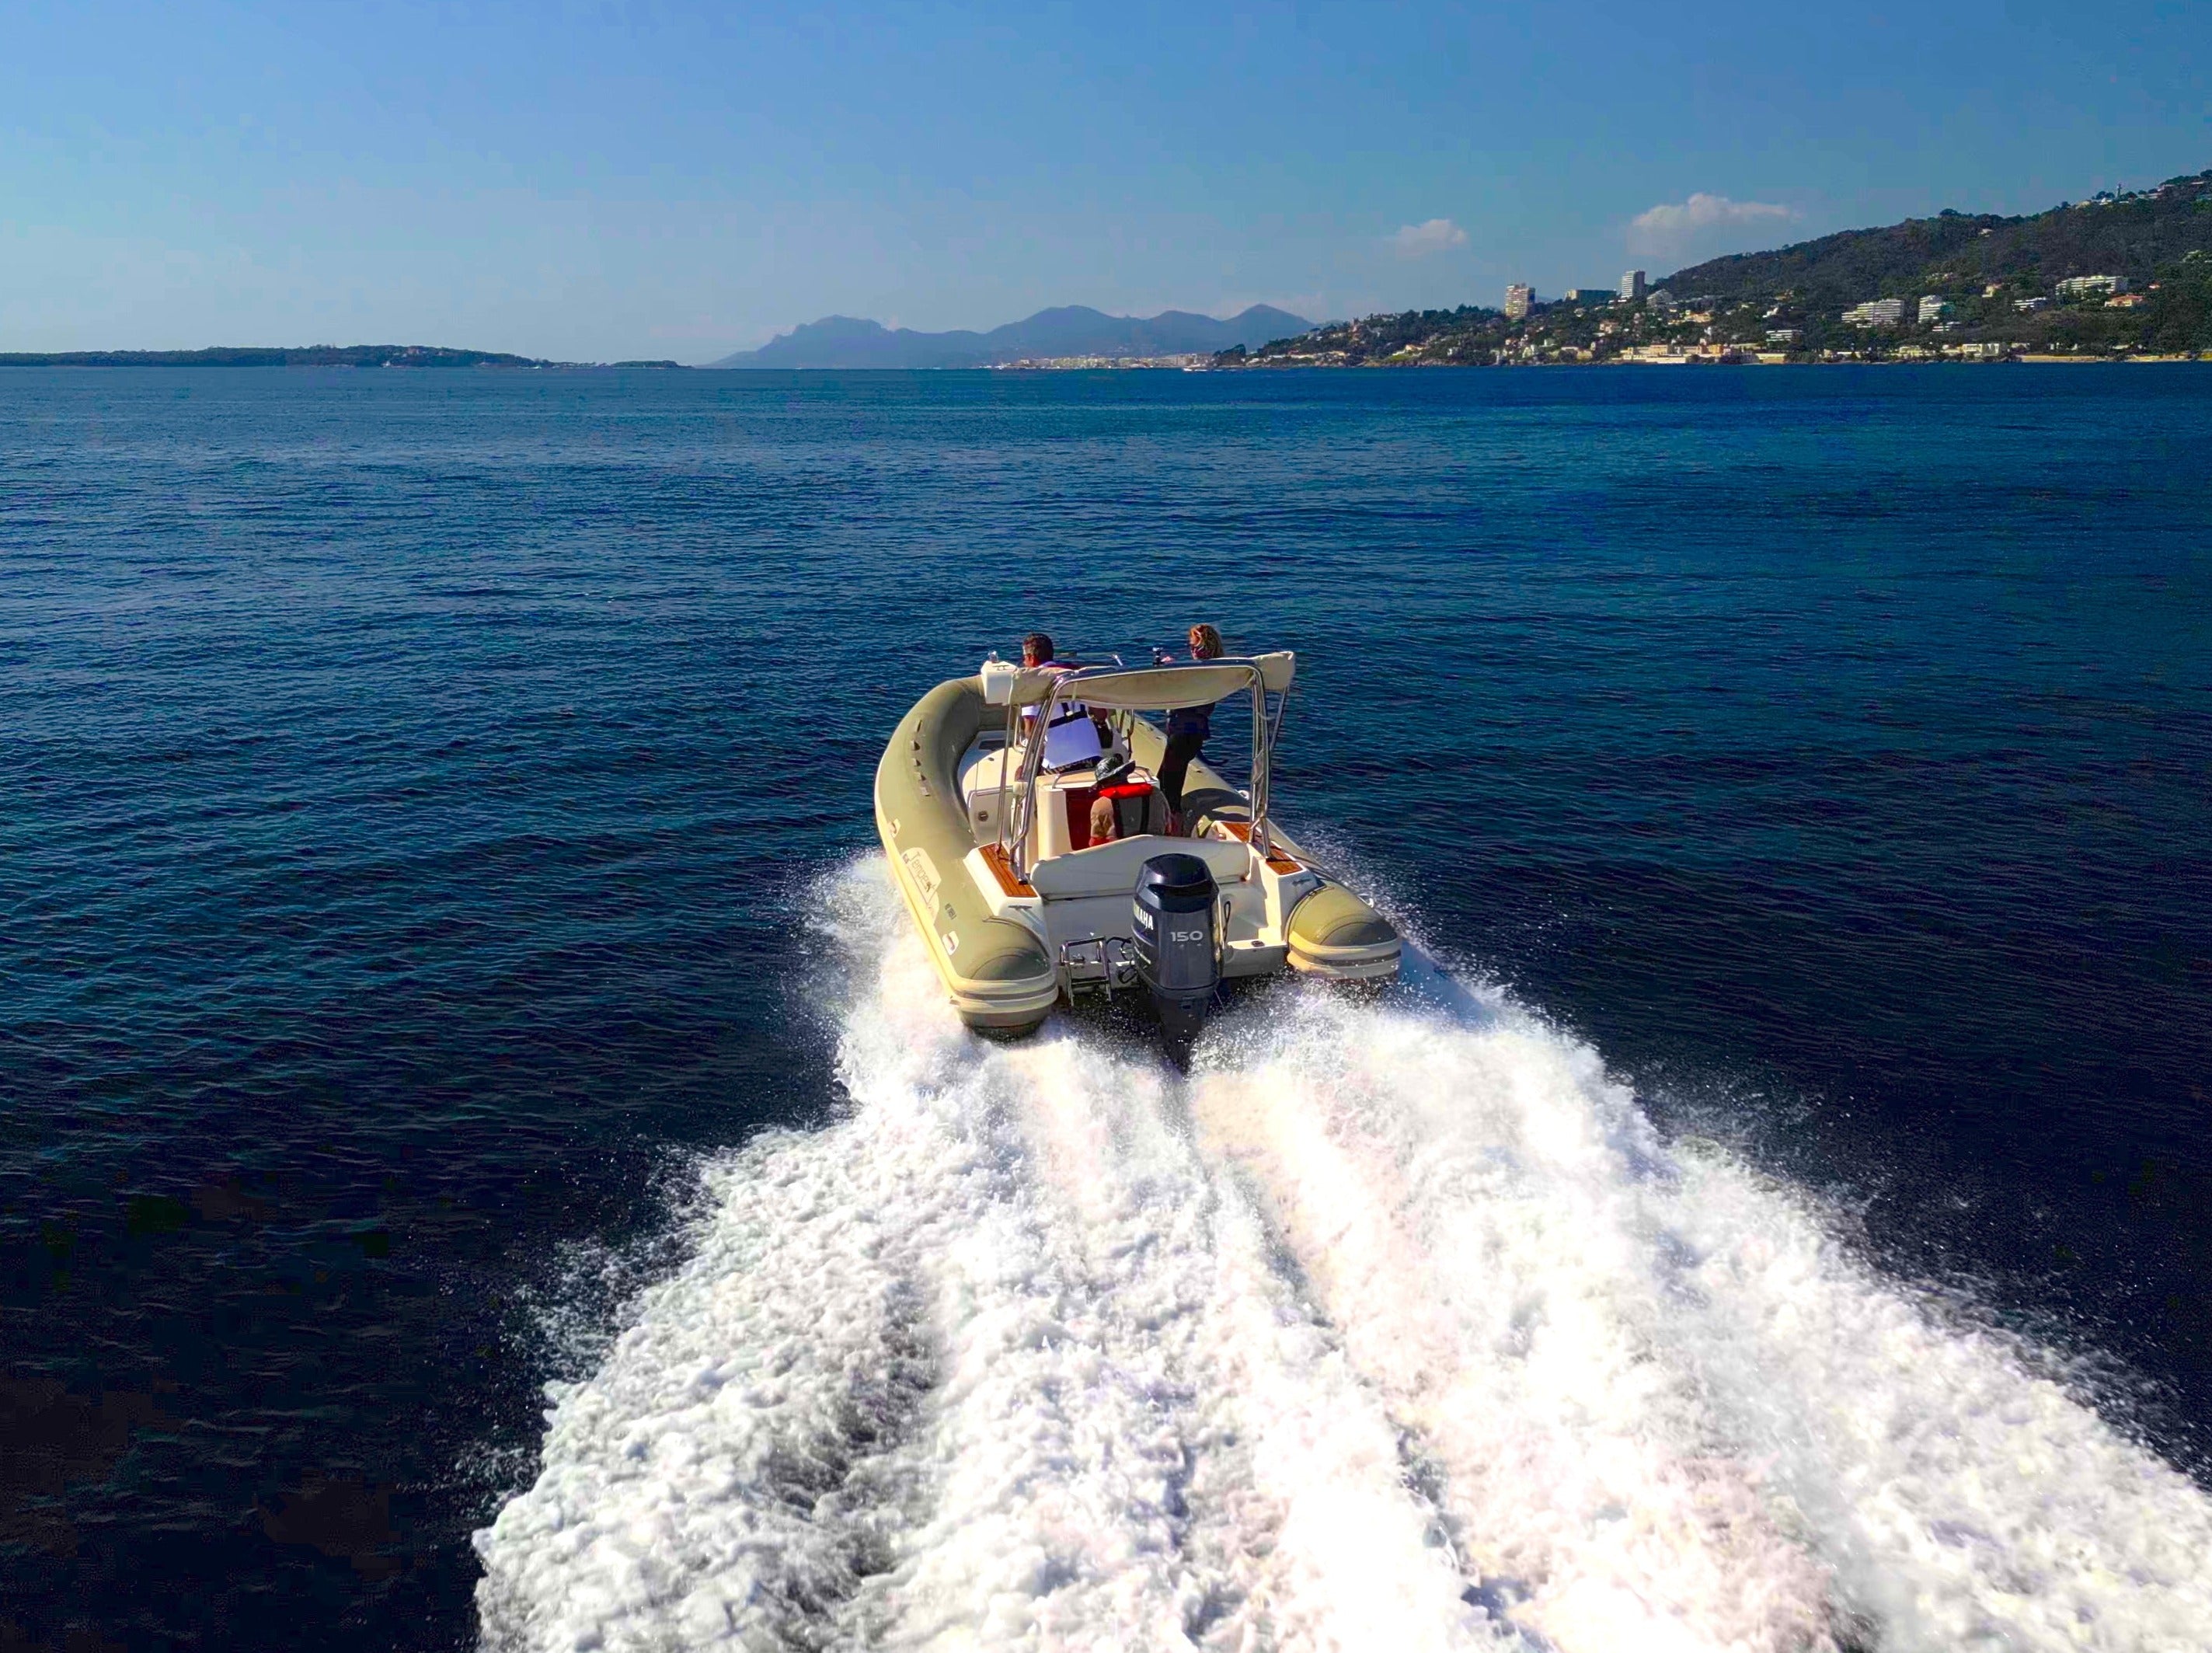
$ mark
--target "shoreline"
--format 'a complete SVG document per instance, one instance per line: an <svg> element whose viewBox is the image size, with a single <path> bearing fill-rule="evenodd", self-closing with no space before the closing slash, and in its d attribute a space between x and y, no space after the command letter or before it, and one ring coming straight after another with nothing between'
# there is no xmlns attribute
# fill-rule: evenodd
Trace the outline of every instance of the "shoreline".
<svg viewBox="0 0 2212 1653"><path fill-rule="evenodd" d="M290 371L408 369L417 373L472 371L504 376L538 374L645 371L743 375L934 374L975 374L1027 376L1079 374L1234 374L1304 371L1477 371L1649 368L1911 368L2020 366L2212 365L2212 350L2198 354L2112 356L2030 354L1985 357L1870 358L1772 360L1755 356L1481 362L1431 361L1328 362L1297 360L1180 366L1152 362L1098 362L1063 366L1029 362L957 368L719 368L669 362L570 363L546 362L516 367L503 363L386 363L180 361L71 360L0 356L0 369L106 371L140 369Z"/></svg>
<svg viewBox="0 0 2212 1653"><path fill-rule="evenodd" d="M1038 374L1077 372L1184 372L1233 374L1305 370L1341 371L1406 370L1492 371L1499 370L1672 368L1911 368L2014 366L2163 365L2212 363L2212 352L2188 355L2021 355L1984 357L1869 358L1771 360L1755 356L1690 356L1655 358L1486 362L1401 361L1323 362L1310 360L1231 363L1203 368L1170 368L1152 363L1102 364L1081 368L1055 368L1030 365L990 368L975 371ZM815 369L821 372L866 371L850 369Z"/></svg>

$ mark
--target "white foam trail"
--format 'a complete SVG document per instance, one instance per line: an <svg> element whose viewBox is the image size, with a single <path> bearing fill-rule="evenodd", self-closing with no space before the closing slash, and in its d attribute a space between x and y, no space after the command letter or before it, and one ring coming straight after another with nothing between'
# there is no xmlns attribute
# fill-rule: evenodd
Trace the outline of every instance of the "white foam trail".
<svg viewBox="0 0 2212 1653"><path fill-rule="evenodd" d="M2120 1436L2054 1383L2034 1373L2004 1339L1945 1320L1880 1279L1842 1250L1802 1200L1719 1156L1690 1162L1662 1211L1681 1245L1680 1311L1670 1324L1677 1358L1697 1371L1734 1432L1771 1462L1772 1480L1803 1513L1857 1611L1882 1627L1885 1647L2178 1650L2212 1648L2212 1508L2194 1484Z"/></svg>
<svg viewBox="0 0 2212 1653"><path fill-rule="evenodd" d="M711 1167L690 1261L644 1295L597 1373L554 1392L539 1479L478 1536L483 1640L489 1649L836 1648L1612 1649L2030 1648L2172 1649L2207 1646L2207 1500L1986 1337L1947 1326L1831 1244L1812 1210L1722 1158L1673 1158L1590 1053L1498 1006L1391 1012L1316 995L1283 994L1225 1026L1188 1085L1143 1053L1056 1030L1019 1047L981 1044L953 1022L878 860L836 879L825 898L856 970L837 1058L853 1106L826 1128L763 1138Z"/></svg>
<svg viewBox="0 0 2212 1653"><path fill-rule="evenodd" d="M1211 1149L1258 1188L1354 1362L1441 1460L1448 1505L1470 1561L1528 1592L1516 1615L1564 1647L1820 1647L1838 1636L1887 1648L2181 1649L2212 1644L2212 1513L2197 1487L2126 1441L1990 1336L1952 1326L1847 1256L1805 1204L1720 1156L1677 1162L1591 1053L1495 1000L1475 1015L1385 1013L1313 994L1245 1033L1194 1085L1193 1108Z"/></svg>
<svg viewBox="0 0 2212 1653"><path fill-rule="evenodd" d="M808 1629L855 1590L906 1491L874 1471L871 1440L899 1426L934 1380L927 1304L915 1288L917 1259L951 1249L992 1202L995 1174L985 1144L947 1112L931 1065L945 1053L916 1041L903 1064L879 1075L866 1120L872 1151L851 1152L854 1122L812 1136L773 1133L713 1167L695 1255L673 1278L646 1292L603 1368L583 1384L553 1387L539 1479L476 1539L487 1573L478 1589L487 1646L579 1649L711 1645L741 1636L805 1646Z"/></svg>
<svg viewBox="0 0 2212 1653"><path fill-rule="evenodd" d="M951 1334L974 1383L949 1383L927 1450L944 1476L939 1510L908 1547L914 1562L886 1592L901 1620L886 1644L937 1640L942 1619L1000 1591L1007 1567L1051 1566L1069 1577L1041 1600L1025 1577L1002 1612L961 1626L996 1642L1041 1633L1047 1644L1242 1647L1252 1644L1306 1647L1442 1649L1490 1642L1495 1628L1460 1599L1465 1582L1431 1533L1434 1514L1407 1489L1395 1431L1273 1267L1261 1228L1241 1198L1214 1188L1172 1121L1164 1073L1154 1067L1109 1061L1066 1036L1003 1056L1032 1162L1031 1233L992 1256L991 1284L1020 1279L1021 1337L997 1335L987 1316L954 1316Z"/></svg>
<svg viewBox="0 0 2212 1653"><path fill-rule="evenodd" d="M1462 1546L1487 1577L1524 1601L1517 1616L1565 1647L1796 1649L1825 1644L1828 1616L1826 1571L1773 1522L1751 1475L1716 1437L1683 1370L1659 1357L1658 1297L1626 1152L1655 1148L1626 1099L1607 1095L1589 1060L1559 1041L1358 1010L1315 994L1299 1014L1272 1027L1267 1046L1194 1085L1193 1107L1211 1146L1243 1168L1259 1187L1353 1361L1437 1456Z"/></svg>
<svg viewBox="0 0 2212 1653"><path fill-rule="evenodd" d="M1107 1060L1063 1036L1012 1048L981 1045L957 1028L873 862L836 890L855 951L886 961L858 996L840 1051L854 1114L825 1131L761 1140L718 1167L696 1255L674 1279L648 1292L600 1372L555 1395L539 1480L481 1534L480 1613L488 1647L623 1649L700 1645L1253 1647L1474 1647L1507 1633L1473 1606L1430 1507L1405 1484L1395 1431L1276 1270L1254 1212L1215 1188L1173 1124L1164 1073L1148 1062Z"/></svg>

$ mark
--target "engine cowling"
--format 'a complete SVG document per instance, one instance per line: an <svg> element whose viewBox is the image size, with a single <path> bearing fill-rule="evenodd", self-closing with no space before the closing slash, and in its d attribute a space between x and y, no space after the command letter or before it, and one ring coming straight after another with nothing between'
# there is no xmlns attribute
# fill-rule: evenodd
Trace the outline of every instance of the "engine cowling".
<svg viewBox="0 0 2212 1653"><path fill-rule="evenodd" d="M1188 854L1167 854L1147 860L1140 872L1133 896L1133 927L1138 975L1150 994L1164 1028L1171 1039L1188 1041L1197 1030L1212 1005L1221 981L1222 941L1218 886L1206 861Z"/></svg>

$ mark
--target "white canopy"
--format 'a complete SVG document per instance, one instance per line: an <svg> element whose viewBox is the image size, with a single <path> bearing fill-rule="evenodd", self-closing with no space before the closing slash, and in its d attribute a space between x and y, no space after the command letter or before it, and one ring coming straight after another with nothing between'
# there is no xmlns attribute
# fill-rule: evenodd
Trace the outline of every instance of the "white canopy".
<svg viewBox="0 0 2212 1653"><path fill-rule="evenodd" d="M1162 711L1212 703L1250 689L1255 674L1269 692L1287 691L1295 674L1295 653L1286 650L1252 657L1133 667L1094 667L1060 671L1022 668L1006 673L985 671L986 698L993 704L1032 705L1042 702L1058 683L1062 699L1079 700L1095 708Z"/></svg>

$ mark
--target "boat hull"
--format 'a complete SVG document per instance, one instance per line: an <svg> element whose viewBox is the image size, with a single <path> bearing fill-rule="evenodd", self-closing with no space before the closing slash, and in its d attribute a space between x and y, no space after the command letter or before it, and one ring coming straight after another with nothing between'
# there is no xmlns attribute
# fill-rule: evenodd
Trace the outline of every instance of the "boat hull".
<svg viewBox="0 0 2212 1653"><path fill-rule="evenodd" d="M1399 969L1402 943L1393 927L1364 901L1342 886L1331 884L1315 890L1293 910L1288 929L1287 962L1292 969L1303 975L1331 980L1372 980L1395 975Z"/></svg>
<svg viewBox="0 0 2212 1653"><path fill-rule="evenodd" d="M986 711L980 678L954 679L929 692L902 720L879 763L874 787L878 830L894 876L957 1014L971 1028L1003 1034L1024 1033L1038 1026L1060 997L1060 980L1039 938L1024 924L997 916L975 881L969 853L975 848L961 804L953 765L983 724Z"/></svg>

